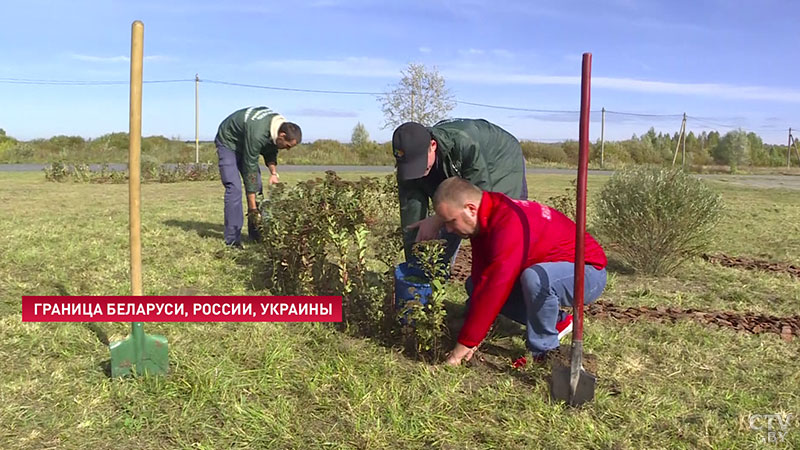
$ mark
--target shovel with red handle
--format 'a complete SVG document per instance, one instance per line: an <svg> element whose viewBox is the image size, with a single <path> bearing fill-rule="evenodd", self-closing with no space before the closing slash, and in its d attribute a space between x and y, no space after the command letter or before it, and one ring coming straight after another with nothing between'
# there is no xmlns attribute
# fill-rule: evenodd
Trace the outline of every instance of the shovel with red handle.
<svg viewBox="0 0 800 450"><path fill-rule="evenodd" d="M581 108L579 136L579 155L576 220L576 248L574 282L574 325L570 355L570 363L568 367L559 360L553 362L551 377L551 396L553 400L566 402L572 406L579 406L593 399L597 376L586 371L583 366L583 325L584 293L584 258L586 215L586 194L589 148L589 138L588 134L590 103L591 53L584 53L582 61Z"/></svg>

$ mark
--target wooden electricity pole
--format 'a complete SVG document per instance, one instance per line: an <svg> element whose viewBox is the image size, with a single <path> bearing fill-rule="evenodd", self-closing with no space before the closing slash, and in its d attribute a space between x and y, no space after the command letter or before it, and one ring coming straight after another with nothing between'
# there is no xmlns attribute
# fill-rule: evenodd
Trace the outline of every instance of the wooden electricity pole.
<svg viewBox="0 0 800 450"><path fill-rule="evenodd" d="M600 164L601 168L604 167L604 140L605 118L605 109L604 106L601 110L601 162Z"/></svg>
<svg viewBox="0 0 800 450"><path fill-rule="evenodd" d="M199 77L196 73L195 84L195 139L196 155L196 159L195 163L198 164L199 162L199 94Z"/></svg>
<svg viewBox="0 0 800 450"><path fill-rule="evenodd" d="M682 145L682 168L685 168L685 161L686 139L686 113L684 113L683 118L683 124Z"/></svg>
<svg viewBox="0 0 800 450"><path fill-rule="evenodd" d="M681 142L682 138L685 144L685 136L686 118L686 114L684 113L677 145L674 154L672 165L674 166L677 158L678 151L680 147ZM685 145L684 146L684 160L685 158Z"/></svg>

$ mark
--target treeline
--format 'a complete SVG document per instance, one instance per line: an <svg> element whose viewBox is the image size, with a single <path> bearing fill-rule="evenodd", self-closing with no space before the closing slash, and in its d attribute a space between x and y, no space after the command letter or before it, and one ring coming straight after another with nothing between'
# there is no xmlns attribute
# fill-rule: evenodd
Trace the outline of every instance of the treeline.
<svg viewBox="0 0 800 450"><path fill-rule="evenodd" d="M724 165L735 169L744 166L756 166L765 167L786 165L787 157L787 148L780 145L764 144L759 135L739 129L728 132L722 136L718 131L704 132L696 136L693 132L687 133L685 141L685 165L691 166ZM652 164L656 165L671 164L675 155L676 147L678 152L676 164L681 164L684 156L684 147L677 132L673 135L655 132L653 127L644 134L622 141L605 142L602 156L604 165L611 167L635 164ZM577 141L549 144L527 141L522 141L523 152L529 164L543 163L577 165L579 145ZM589 160L599 166L601 158L601 141L593 142Z"/></svg>
<svg viewBox="0 0 800 450"><path fill-rule="evenodd" d="M56 136L49 139L37 139L29 141L20 141L8 136L0 128L0 163L45 163L58 162L74 164L128 163L129 134L123 132L107 134L95 139L85 139L79 136ZM142 147L143 161L149 161L165 163L186 163L195 161L195 144L160 136L142 138ZM200 162L216 161L216 150L213 143L203 143L200 147Z"/></svg>
<svg viewBox="0 0 800 450"><path fill-rule="evenodd" d="M47 139L21 141L9 136L0 128L0 163L44 163L59 162L75 164L126 163L128 158L128 133L111 133L95 139L86 139L76 136L57 136ZM739 129L722 135L718 132L688 133L685 140L686 166L725 165L734 169L745 166L781 166L786 164L786 146L765 144L757 134ZM309 142L279 153L279 164L320 165L390 165L394 163L390 142L382 143L359 139L354 145L328 139ZM678 133L672 134L658 133L652 128L640 136L633 135L629 140L604 142L603 166L612 167L635 164L671 164L679 139ZM155 163L189 163L195 161L195 143L158 136L142 138L143 160ZM578 157L578 142L546 143L522 141L522 150L530 165L576 166ZM216 149L212 142L202 142L199 149L199 162L212 163L217 162ZM592 143L591 162L594 167L600 166L601 146L599 140ZM677 164L681 164L682 148L678 148Z"/></svg>

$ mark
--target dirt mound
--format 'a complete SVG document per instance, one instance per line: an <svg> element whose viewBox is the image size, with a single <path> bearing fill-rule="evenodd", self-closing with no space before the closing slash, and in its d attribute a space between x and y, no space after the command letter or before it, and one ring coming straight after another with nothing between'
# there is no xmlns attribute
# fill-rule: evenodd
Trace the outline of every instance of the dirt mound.
<svg viewBox="0 0 800 450"><path fill-rule="evenodd" d="M472 264L471 246L469 240L463 240L457 254L454 262L451 266L451 279L455 281L462 282L466 280L470 276Z"/></svg>
<svg viewBox="0 0 800 450"><path fill-rule="evenodd" d="M599 318L618 320L622 322L631 322L642 319L660 322L674 322L678 320L693 320L703 324L729 328L753 334L772 333L779 334L783 340L790 341L794 335L800 338L800 315L781 317L758 314L754 314L730 312L706 311L691 309L683 309L664 306L654 307L641 306L637 307L629 307L617 306L610 302L598 301L586 307L586 314Z"/></svg>
<svg viewBox="0 0 800 450"><path fill-rule="evenodd" d="M733 257L722 254L714 255L704 254L703 259L710 262L719 264L726 267L731 267L749 270L758 270L776 273L787 273L796 277L800 277L800 267L788 263L772 262L765 260L761 260L744 257Z"/></svg>

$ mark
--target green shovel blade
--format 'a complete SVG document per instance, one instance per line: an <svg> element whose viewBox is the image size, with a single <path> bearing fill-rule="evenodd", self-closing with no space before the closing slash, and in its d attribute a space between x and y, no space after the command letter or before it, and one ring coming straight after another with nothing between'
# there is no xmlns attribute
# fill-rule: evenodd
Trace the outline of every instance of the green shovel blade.
<svg viewBox="0 0 800 450"><path fill-rule="evenodd" d="M149 374L153 375L166 374L168 370L168 349L167 340L164 336L144 334L142 322L133 322L132 327L132 333L127 339L110 343L111 363L111 377L119 377L131 375L134 371L137 375Z"/></svg>

